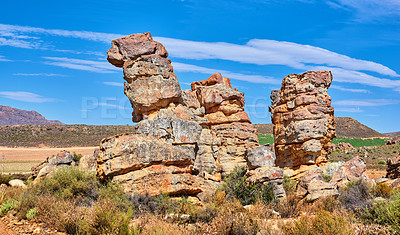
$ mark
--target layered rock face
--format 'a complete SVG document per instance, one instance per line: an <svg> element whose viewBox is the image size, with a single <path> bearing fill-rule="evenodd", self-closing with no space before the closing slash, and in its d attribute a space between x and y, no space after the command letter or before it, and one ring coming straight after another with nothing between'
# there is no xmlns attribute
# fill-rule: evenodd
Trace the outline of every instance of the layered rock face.
<svg viewBox="0 0 400 235"><path fill-rule="evenodd" d="M280 167L288 167L293 169L297 169L302 165L319 165L327 161L327 157L329 153L329 148L331 140L335 137L335 131L334 110L331 106L331 99L327 92L332 80L332 74L328 71L310 71L300 75L292 74L283 79L281 90L272 91L271 96L272 103L270 109L274 130L276 158L276 164Z"/></svg>
<svg viewBox="0 0 400 235"><path fill-rule="evenodd" d="M133 121L137 123L135 133L110 137L102 141L98 158L97 174L102 179L110 178L114 181L122 183L126 192L135 193L149 193L153 195L164 193L172 195L194 195L211 190L216 186L215 182L221 180L221 175L229 174L236 166L247 166L246 155L247 150L258 146L257 133L244 109L245 100L244 95L231 87L230 80L217 73L203 81L193 82L190 90L181 90L166 50L163 45L153 40L150 33L145 33L126 36L112 41L112 46L108 53L108 61L115 66L123 68L125 81L124 90L131 103L133 110Z"/></svg>

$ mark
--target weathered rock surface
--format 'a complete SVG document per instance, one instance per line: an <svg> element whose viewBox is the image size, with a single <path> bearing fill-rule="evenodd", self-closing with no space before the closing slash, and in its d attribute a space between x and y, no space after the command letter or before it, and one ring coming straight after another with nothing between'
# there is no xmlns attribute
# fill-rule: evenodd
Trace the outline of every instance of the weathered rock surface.
<svg viewBox="0 0 400 235"><path fill-rule="evenodd" d="M254 185L261 184L272 184L273 186L274 193L277 198L285 197L286 195L285 191L283 187L283 170L277 167L261 167L254 170L248 171L247 174L249 176L246 181L250 184Z"/></svg>
<svg viewBox="0 0 400 235"><path fill-rule="evenodd" d="M151 113L166 107L171 103L180 101L181 95L181 90L178 81L171 65L171 61L167 58L168 54L163 45L153 40L150 33L134 34L113 40L112 45L108 52L108 61L115 66L124 68L124 78L127 82L124 86L125 93L129 99L133 108L133 122L142 121L143 116L147 116Z"/></svg>
<svg viewBox="0 0 400 235"><path fill-rule="evenodd" d="M300 75L292 74L284 78L281 89L276 91L272 91L271 96L272 102L270 109L272 120L274 127L276 163L279 167L288 167L294 169L298 168L302 165L319 165L326 162L329 152L330 141L335 137L335 131L334 110L331 106L331 99L327 92L332 80L332 74L328 71L310 71Z"/></svg>
<svg viewBox="0 0 400 235"><path fill-rule="evenodd" d="M197 195L213 188L221 180L221 176L228 174L237 166L247 166L246 155L247 150L259 146L258 142L257 133L244 109L245 102L244 95L231 87L229 78L224 78L219 72L203 81L193 82L190 90L181 91L166 50L161 44L153 40L149 33L131 35L113 40L111 48L108 52L108 61L115 66L124 68L125 92L131 102L133 110L133 122L140 122L136 125L135 133L111 137L103 140L97 160L98 164L97 175L102 179L109 178L124 185L126 192L135 193L149 193L153 195L160 193L166 193L172 195ZM274 160L271 156L270 162L259 166L274 166Z"/></svg>
<svg viewBox="0 0 400 235"><path fill-rule="evenodd" d="M255 169L259 167L270 167L275 166L275 162L276 158L275 154L273 151L272 147L267 144L267 145L260 146L253 149L248 149L247 152L246 157L248 169L251 170Z"/></svg>
<svg viewBox="0 0 400 235"><path fill-rule="evenodd" d="M83 171L92 172L96 172L97 164L97 153L93 154L95 155L86 155L80 158L78 165L78 168Z"/></svg>
<svg viewBox="0 0 400 235"><path fill-rule="evenodd" d="M85 156L80 159L76 161L74 159L74 155L67 151L61 151L56 155L48 158L31 169L32 170L32 174L31 178L35 180L39 180L46 177L53 175L56 171L70 167L79 167L80 170L90 172L96 172L97 163L96 156Z"/></svg>
<svg viewBox="0 0 400 235"><path fill-rule="evenodd" d="M395 179L400 178L400 156L397 156L397 157L390 159L387 160L387 171L386 178Z"/></svg>
<svg viewBox="0 0 400 235"><path fill-rule="evenodd" d="M325 182L323 178L320 173L316 172L310 171L302 177L300 179L296 189L296 196L300 198L304 198L309 201L314 201L320 198L326 197L329 196L338 196L339 194L338 190L332 184Z"/></svg>
<svg viewBox="0 0 400 235"><path fill-rule="evenodd" d="M366 169L366 165L365 160L358 156L346 162L341 166L339 168L334 174L330 182L331 184L337 186L335 187L340 187L346 184L351 181L356 180L364 180L370 184L374 184L374 181L370 179L369 178L365 173Z"/></svg>
<svg viewBox="0 0 400 235"><path fill-rule="evenodd" d="M349 143L339 142L336 146L335 150L350 150L355 148Z"/></svg>
<svg viewBox="0 0 400 235"><path fill-rule="evenodd" d="M73 155L67 151L61 151L55 156L53 156L46 159L46 160L34 167L32 167L32 178L37 179L43 178L54 173L56 171L63 168L71 166L74 162L73 159Z"/></svg>
<svg viewBox="0 0 400 235"><path fill-rule="evenodd" d="M214 172L218 171L224 174L229 173L235 166L246 165L245 155L247 149L258 146L256 131L244 109L245 100L244 95L231 87L230 80L217 73L203 81L193 82L190 90L182 91L171 65L171 60L167 59L168 53L162 45L152 39L150 33L134 34L113 40L111 48L108 52L108 59L110 63L118 67L122 67L124 71L125 87L125 93L131 102L133 110L133 122L141 121L146 122L161 118L182 119L195 122L210 133L202 132L203 137L201 141L191 141L199 148L196 156L195 169L206 172ZM143 122L137 126L144 126Z"/></svg>

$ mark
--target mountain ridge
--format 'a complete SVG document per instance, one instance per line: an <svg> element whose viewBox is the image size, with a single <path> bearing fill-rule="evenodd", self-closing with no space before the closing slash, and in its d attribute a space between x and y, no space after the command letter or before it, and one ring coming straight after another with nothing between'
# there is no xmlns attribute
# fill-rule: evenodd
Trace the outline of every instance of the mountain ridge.
<svg viewBox="0 0 400 235"><path fill-rule="evenodd" d="M23 109L14 108L7 106L0 105L0 126L11 125L17 125L38 124L50 124L63 125L63 123L57 120L47 120L44 116L39 113L35 111L21 110Z"/></svg>

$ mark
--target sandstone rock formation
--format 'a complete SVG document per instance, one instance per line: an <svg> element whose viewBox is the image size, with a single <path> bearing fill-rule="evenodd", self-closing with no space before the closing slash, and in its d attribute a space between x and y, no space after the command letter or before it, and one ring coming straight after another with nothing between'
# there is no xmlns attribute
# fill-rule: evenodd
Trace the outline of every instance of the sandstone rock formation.
<svg viewBox="0 0 400 235"><path fill-rule="evenodd" d="M281 90L272 91L271 96L272 103L270 109L272 120L274 127L276 162L277 166L296 169L303 165L319 165L326 162L329 152L330 143L335 136L335 131L334 110L331 106L331 99L327 92L332 80L332 74L328 71L310 71L300 75L292 74L283 79Z"/></svg>
<svg viewBox="0 0 400 235"><path fill-rule="evenodd" d="M108 52L108 61L115 66L123 68L125 82L124 90L131 103L133 110L133 122L140 122L136 125L135 133L110 137L102 141L99 154L97 159L98 163L97 174L102 179L111 179L124 185L126 192L135 193L148 193L155 195L162 192L172 195L193 195L210 190L216 185L215 181L221 181L221 175L229 174L236 166L247 166L246 155L247 150L259 147L256 131L244 109L245 100L244 95L231 87L230 80L217 73L203 81L193 82L190 90L181 90L166 50L163 45L153 40L149 32L142 34L134 34L113 40L111 48Z"/></svg>

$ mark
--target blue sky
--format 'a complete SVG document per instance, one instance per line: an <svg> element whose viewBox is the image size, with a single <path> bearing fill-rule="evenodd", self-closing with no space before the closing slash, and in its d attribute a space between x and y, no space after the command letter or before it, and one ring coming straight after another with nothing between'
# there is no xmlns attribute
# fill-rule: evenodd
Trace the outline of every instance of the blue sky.
<svg viewBox="0 0 400 235"><path fill-rule="evenodd" d="M233 85L246 94L246 109L253 123L271 123L268 108L270 91L279 88L282 78L292 73L300 73L310 70L331 70L335 80L328 91L332 98L336 116L350 116L381 132L400 131L400 66L398 57L400 53L400 0L249 0L245 1L205 0L201 1L189 0L136 1L122 0L37 1L23 0L4 2L0 10L0 104L22 109L35 110L49 119L56 119L68 124L131 124L131 107L123 92L122 71L107 63L106 54L112 39L134 33L151 32L154 38L166 46L182 89L189 89L191 81L204 80L217 71L230 78Z"/></svg>

